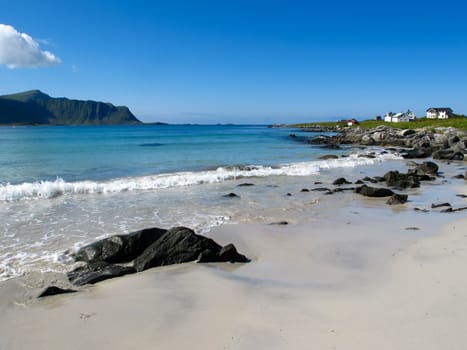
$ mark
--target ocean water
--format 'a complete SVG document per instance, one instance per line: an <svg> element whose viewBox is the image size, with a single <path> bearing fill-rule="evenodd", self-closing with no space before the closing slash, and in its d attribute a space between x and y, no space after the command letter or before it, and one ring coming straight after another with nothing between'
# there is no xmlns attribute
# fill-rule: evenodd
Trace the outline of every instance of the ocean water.
<svg viewBox="0 0 467 350"><path fill-rule="evenodd" d="M330 178L329 172L340 173L359 165L374 165L398 157L390 154L378 155L374 158L359 157L359 149L327 150L298 142L288 137L289 133L302 134L294 130L262 126L204 125L145 125L139 126L59 127L0 127L0 281L34 271L64 271L70 267L69 252L85 244L109 235L129 232L147 227L168 227L183 225L191 227L200 233L207 233L213 226L239 222L261 222L280 218L284 211L304 212L314 193L304 200L290 200L285 194ZM330 153L346 155L336 160L318 160L319 156ZM224 194L236 192L240 198L225 198ZM255 186L237 187L243 182L253 183Z"/></svg>

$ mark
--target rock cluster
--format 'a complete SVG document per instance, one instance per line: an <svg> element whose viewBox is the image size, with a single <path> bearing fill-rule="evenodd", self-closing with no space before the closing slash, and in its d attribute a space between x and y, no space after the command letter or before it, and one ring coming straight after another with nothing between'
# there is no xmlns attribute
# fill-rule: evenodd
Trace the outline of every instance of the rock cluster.
<svg viewBox="0 0 467 350"><path fill-rule="evenodd" d="M342 144L356 144L368 146L394 146L404 148L402 155L406 158L421 158L432 157L435 159L458 160L463 160L467 150L467 132L450 127L449 128L421 129L398 129L382 125L375 128L369 129L364 129L359 127L353 128L344 128L338 131L336 135L328 136L320 135L307 140L306 143L337 147Z"/></svg>
<svg viewBox="0 0 467 350"><path fill-rule="evenodd" d="M190 229L185 227L176 227L169 230L157 228L146 229L134 232L127 235L116 235L98 241L83 247L73 256L75 260L87 263L68 273L68 278L73 285L81 286L87 284L93 284L108 279L146 270L153 267L194 261L203 262L249 262L245 256L238 253L234 245L230 244L222 247L213 240L204 236L198 235Z"/></svg>

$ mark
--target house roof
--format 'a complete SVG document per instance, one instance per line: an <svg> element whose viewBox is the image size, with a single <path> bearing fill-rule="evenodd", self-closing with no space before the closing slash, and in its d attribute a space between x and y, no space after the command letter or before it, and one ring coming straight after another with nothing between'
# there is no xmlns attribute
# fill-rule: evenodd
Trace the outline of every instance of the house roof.
<svg viewBox="0 0 467 350"><path fill-rule="evenodd" d="M451 108L430 108L426 110L427 112L430 111L443 112L443 111L448 113L452 113L453 112Z"/></svg>

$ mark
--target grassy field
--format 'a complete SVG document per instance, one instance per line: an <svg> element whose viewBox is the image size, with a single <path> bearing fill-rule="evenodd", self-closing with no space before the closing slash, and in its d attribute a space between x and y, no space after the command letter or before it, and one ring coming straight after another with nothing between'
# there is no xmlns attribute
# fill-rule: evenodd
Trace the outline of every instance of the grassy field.
<svg viewBox="0 0 467 350"><path fill-rule="evenodd" d="M360 122L357 126L364 128L372 128L376 127L380 125L384 125L402 129L432 128L443 127L455 127L455 128L467 130L467 116L457 116L444 120L440 119L436 119L418 118L412 122L390 123L382 121L372 120L365 120ZM339 126L343 127L348 125L346 123L328 122L316 122L312 123L304 123L291 125L294 127L304 128L308 127L325 126L330 127Z"/></svg>

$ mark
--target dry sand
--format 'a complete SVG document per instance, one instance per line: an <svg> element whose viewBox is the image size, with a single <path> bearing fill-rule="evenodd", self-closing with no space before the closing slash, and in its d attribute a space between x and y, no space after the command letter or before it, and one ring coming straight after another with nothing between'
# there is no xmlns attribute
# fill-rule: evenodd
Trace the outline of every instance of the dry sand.
<svg viewBox="0 0 467 350"><path fill-rule="evenodd" d="M233 242L241 252L253 259L250 264L187 264L153 269L142 273L104 282L75 294L57 296L39 300L27 300L21 280L5 282L0 287L2 298L0 305L0 349L216 349L448 349L467 349L467 279L464 272L467 265L467 212L449 214L419 213L399 207L390 208L381 200L366 200L351 193L324 199L319 203L319 215L307 217L306 212L296 216L286 212L283 219L294 218L287 226L262 224L228 225L213 230L209 235L221 243ZM431 197L444 198L466 190L446 185L435 189ZM406 230L415 226L420 230Z"/></svg>

